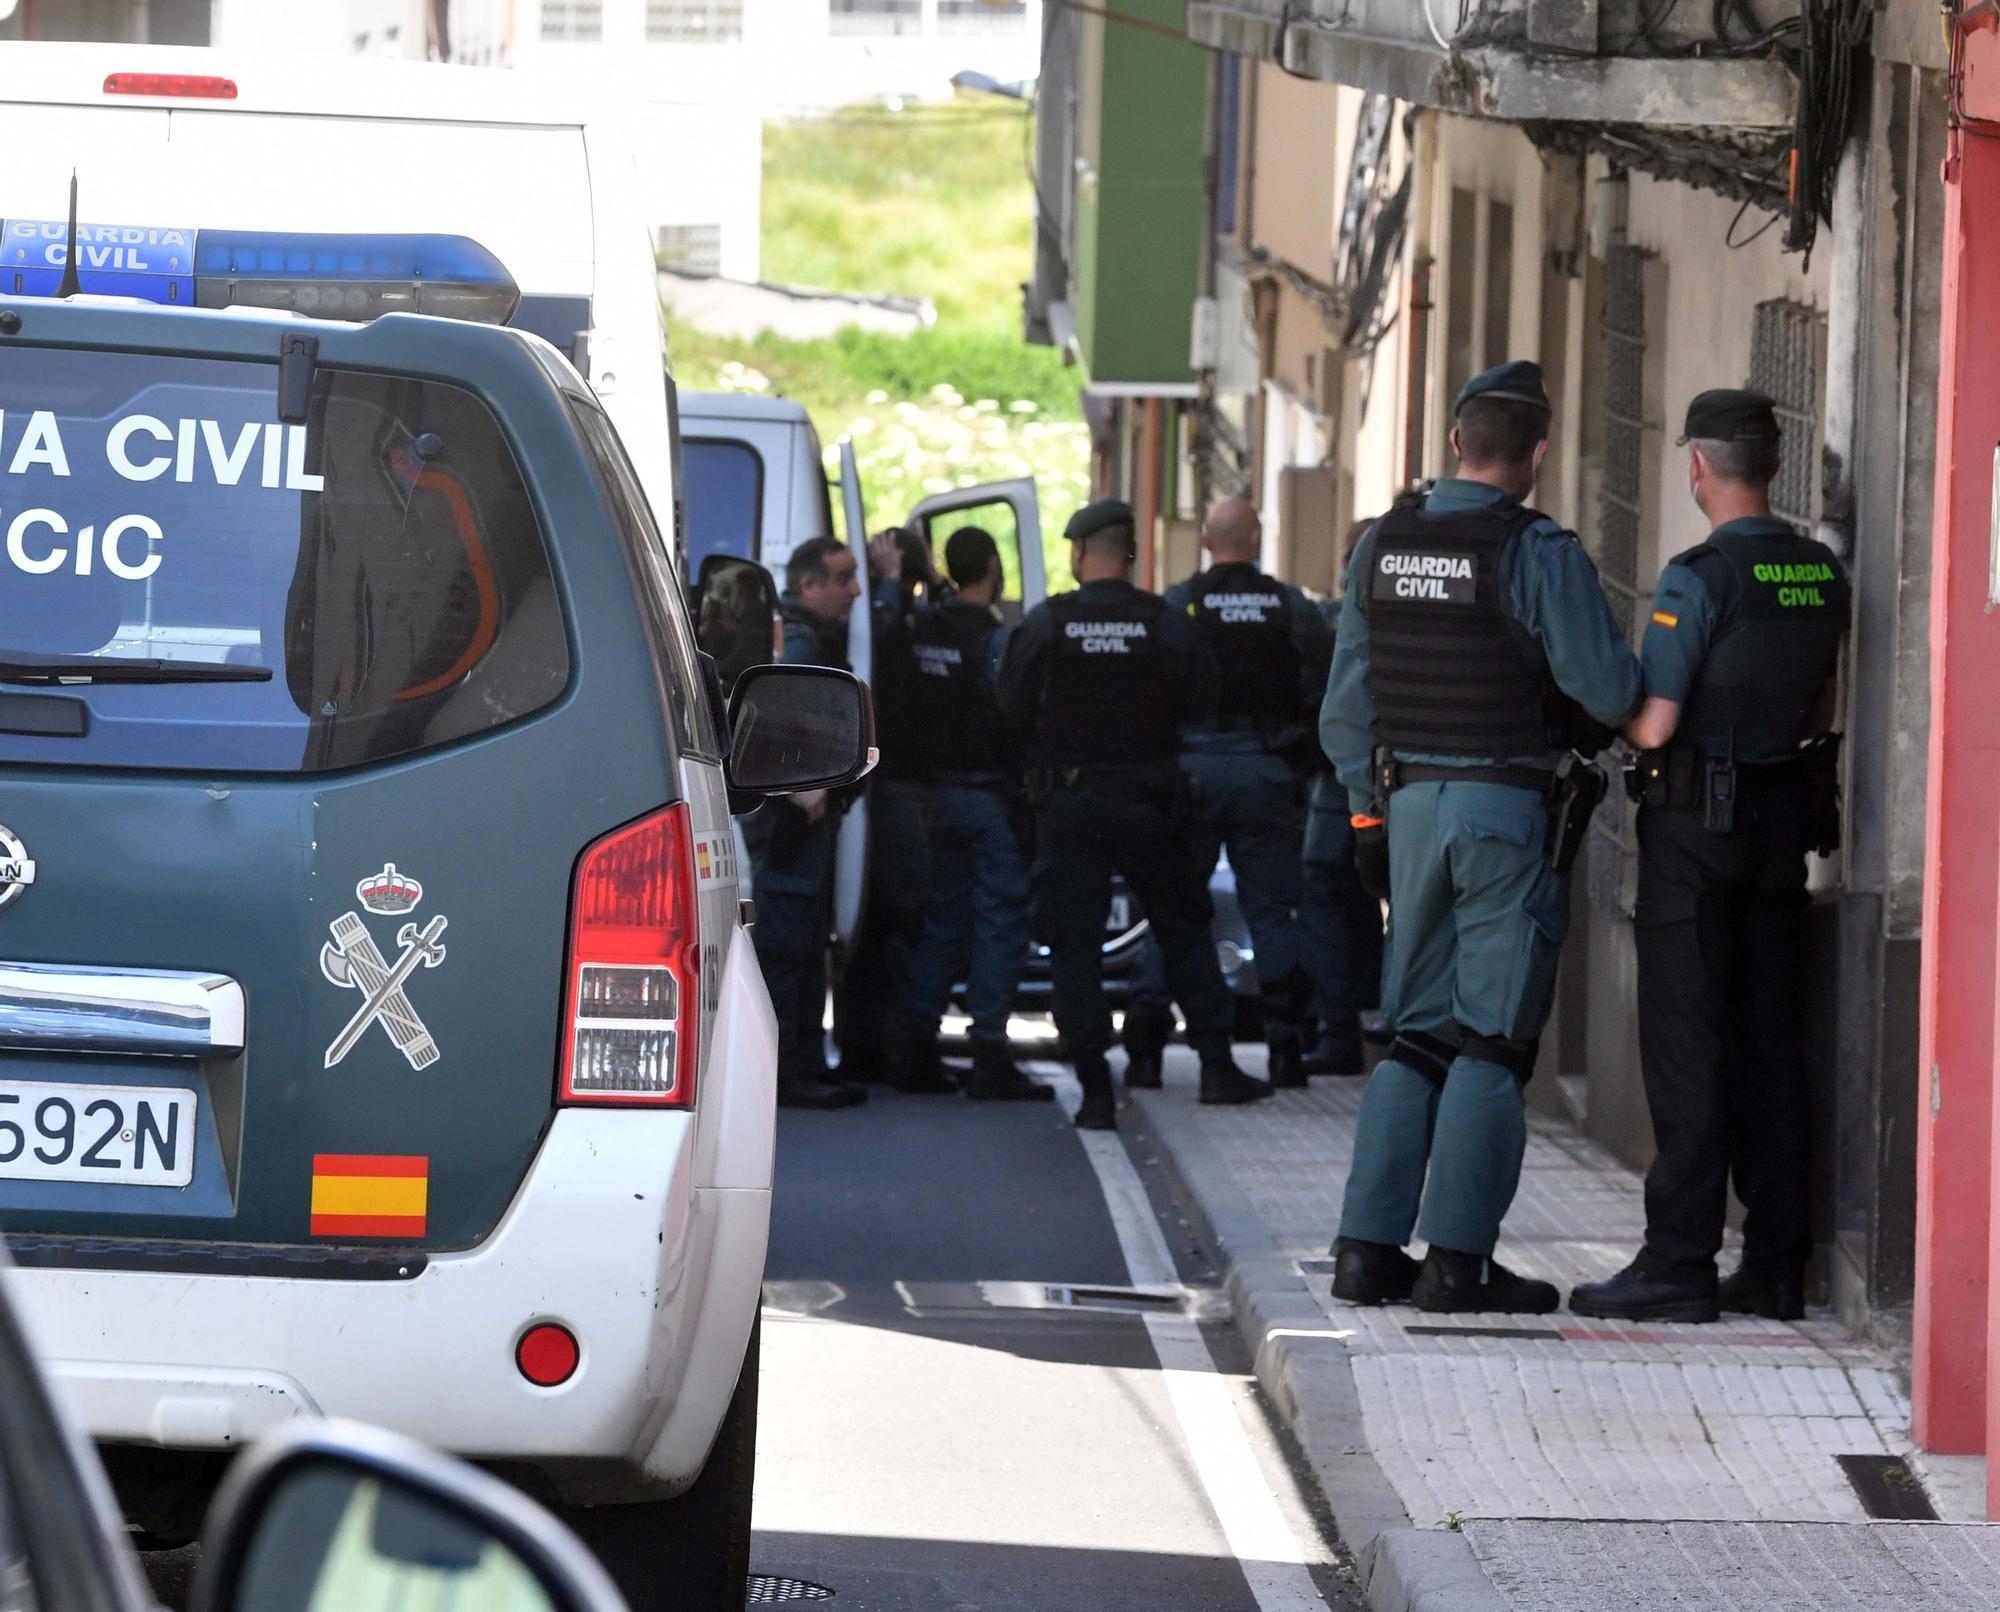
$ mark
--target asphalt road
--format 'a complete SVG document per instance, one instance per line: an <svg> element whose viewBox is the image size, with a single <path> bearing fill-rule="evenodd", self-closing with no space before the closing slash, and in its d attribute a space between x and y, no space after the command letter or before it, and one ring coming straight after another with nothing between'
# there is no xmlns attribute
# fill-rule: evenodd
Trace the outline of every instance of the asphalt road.
<svg viewBox="0 0 2000 1612"><path fill-rule="evenodd" d="M1139 1313L1113 1295L1055 1307L1016 1307L1049 1285L1118 1288L1143 1278L1177 1278L1193 1290L1189 1314L1218 1305L1210 1260L1176 1213L1142 1139L1105 1143L1079 1136L1056 1106L984 1106L949 1097L912 1098L877 1090L860 1111L780 1114L777 1201L766 1298L754 1571L829 1588L848 1612L1074 1612L1074 1608L1257 1612L1358 1604L1322 1521L1306 1501L1225 1324L1184 1318L1180 1306Z"/></svg>

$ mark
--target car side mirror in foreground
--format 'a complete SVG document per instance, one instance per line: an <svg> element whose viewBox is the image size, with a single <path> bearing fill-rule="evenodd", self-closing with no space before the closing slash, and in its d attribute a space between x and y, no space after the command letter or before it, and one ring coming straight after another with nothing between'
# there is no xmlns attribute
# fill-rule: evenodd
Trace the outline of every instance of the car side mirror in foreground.
<svg viewBox="0 0 2000 1612"><path fill-rule="evenodd" d="M766 795L785 794L842 786L865 776L877 760L872 702L866 683L838 669L791 664L773 664L750 667L737 678L730 701L732 746L728 781L735 791Z"/></svg>
<svg viewBox="0 0 2000 1612"><path fill-rule="evenodd" d="M240 1457L227 1475L209 1515L193 1606L199 1612L405 1612L408 1608L456 1606L488 1612L627 1612L622 1598L592 1554L552 1516L504 1482L398 1435L353 1424L308 1421L286 1429Z"/></svg>

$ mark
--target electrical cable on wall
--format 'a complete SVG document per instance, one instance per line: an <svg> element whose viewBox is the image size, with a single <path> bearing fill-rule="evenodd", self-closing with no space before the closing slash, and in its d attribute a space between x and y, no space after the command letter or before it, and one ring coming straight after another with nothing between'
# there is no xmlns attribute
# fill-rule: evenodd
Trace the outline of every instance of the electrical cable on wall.
<svg viewBox="0 0 2000 1612"><path fill-rule="evenodd" d="M1803 0L1799 15L1799 45L1794 66L1798 84L1785 249L1810 256L1821 223L1831 223L1839 166L1857 108L1874 16L1873 0Z"/></svg>

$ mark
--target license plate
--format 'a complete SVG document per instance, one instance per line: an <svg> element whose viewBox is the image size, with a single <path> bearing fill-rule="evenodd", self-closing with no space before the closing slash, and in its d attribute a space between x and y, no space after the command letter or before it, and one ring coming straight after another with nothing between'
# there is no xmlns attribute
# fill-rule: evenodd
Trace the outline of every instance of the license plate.
<svg viewBox="0 0 2000 1612"><path fill-rule="evenodd" d="M1131 897L1124 893L1114 893L1111 898L1106 924L1107 932L1116 935L1122 934L1131 927Z"/></svg>
<svg viewBox="0 0 2000 1612"><path fill-rule="evenodd" d="M192 1180L197 1096L192 1089L0 1081L0 1180L84 1181L135 1186L185 1186Z"/></svg>

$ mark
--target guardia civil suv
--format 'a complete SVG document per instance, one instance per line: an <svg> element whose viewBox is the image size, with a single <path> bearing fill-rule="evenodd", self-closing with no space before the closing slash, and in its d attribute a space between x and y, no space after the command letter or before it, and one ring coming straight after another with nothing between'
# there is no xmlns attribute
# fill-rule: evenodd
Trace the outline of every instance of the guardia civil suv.
<svg viewBox="0 0 2000 1612"><path fill-rule="evenodd" d="M152 302L0 296L0 1224L20 1265L15 1290L63 1397L102 1448L129 1518L154 1542L187 1538L226 1452L291 1419L320 1412L378 1423L486 1464L563 1510L643 1605L742 1606L756 1409L757 1318L771 1191L775 1033L740 899L728 794L850 781L867 765L867 694L843 673L760 667L737 680L729 753L719 683L695 646L674 560L593 392L554 348L523 331L398 312L358 325L244 308L281 295L457 305L506 277L472 242L204 236L183 284Z"/></svg>

